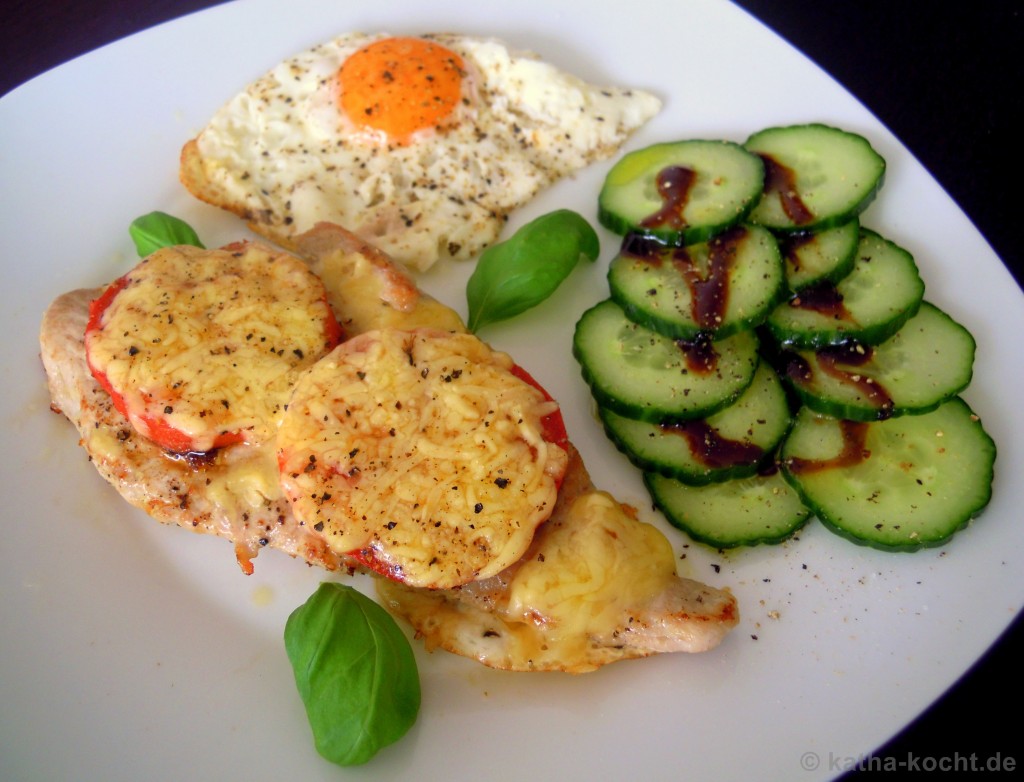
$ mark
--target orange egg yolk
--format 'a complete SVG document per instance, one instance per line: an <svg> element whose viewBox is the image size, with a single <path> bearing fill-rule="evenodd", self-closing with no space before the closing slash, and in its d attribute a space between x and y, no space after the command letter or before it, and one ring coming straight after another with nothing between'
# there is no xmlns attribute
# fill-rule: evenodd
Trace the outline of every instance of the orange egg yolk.
<svg viewBox="0 0 1024 782"><path fill-rule="evenodd" d="M463 62L458 54L434 42L418 38L399 37L380 40L363 47L349 57L340 68L338 75L340 87L339 103L344 113L359 127L384 133L390 141L406 144L413 133L430 128L442 129L453 126L452 114L461 99L461 84L464 73Z"/></svg>

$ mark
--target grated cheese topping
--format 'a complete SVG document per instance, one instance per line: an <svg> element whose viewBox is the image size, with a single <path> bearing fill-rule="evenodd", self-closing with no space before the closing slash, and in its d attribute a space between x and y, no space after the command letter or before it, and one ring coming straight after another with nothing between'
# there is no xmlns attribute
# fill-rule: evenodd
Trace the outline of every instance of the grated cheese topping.
<svg viewBox="0 0 1024 782"><path fill-rule="evenodd" d="M552 532L538 556L524 562L509 582L508 605L502 613L506 621L533 623L544 626L546 643L573 644L596 638L606 639L627 623L628 611L644 605L651 596L661 593L676 574L674 553L668 541L655 527L629 517L617 501L606 492L594 491L583 494L568 510L573 523L564 525Z"/></svg>
<svg viewBox="0 0 1024 782"><path fill-rule="evenodd" d="M609 494L600 491L585 491L561 515L549 521L521 565L489 582L472 583L456 593L409 589L385 581L377 588L390 609L410 622L429 649L441 647L476 659L491 667L521 671L558 670L581 674L612 661L650 654L630 637L645 621L653 605L676 583L675 556L669 541L652 525L634 520Z"/></svg>
<svg viewBox="0 0 1024 782"><path fill-rule="evenodd" d="M271 439L296 377L335 343L338 335L329 326L334 322L321 281L298 259L256 244L246 244L219 251L185 246L165 248L146 258L121 281L122 287L102 315L100 328L88 332L86 339L89 362L124 399L128 417L141 433L148 436L151 423L158 420L189 437L194 451L211 450L218 436L237 432L246 442L261 442Z"/></svg>
<svg viewBox="0 0 1024 782"><path fill-rule="evenodd" d="M374 568L410 585L449 588L498 573L519 559L528 548L537 526L550 516L567 462L565 450L544 440L542 419L558 409L535 388L511 374L512 360L472 336L429 329L384 329L361 334L338 347L300 378L278 434L282 484L298 519L324 533L330 547L338 554L361 552Z"/></svg>

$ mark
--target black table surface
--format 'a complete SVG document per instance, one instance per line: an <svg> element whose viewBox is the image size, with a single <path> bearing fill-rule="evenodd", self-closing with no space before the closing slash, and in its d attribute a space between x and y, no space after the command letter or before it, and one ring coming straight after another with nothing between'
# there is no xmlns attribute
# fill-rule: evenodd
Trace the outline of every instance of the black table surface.
<svg viewBox="0 0 1024 782"><path fill-rule="evenodd" d="M910 149L968 215L1021 285L1024 275L1021 245L1014 235L1024 203L1022 173L1019 129L1012 117L1013 105L1021 105L1022 1L984 0L957 4L904 0L863 0L847 3L811 3L794 0L737 0L740 5L812 59L855 96ZM1012 710L1020 703L1024 652L1024 621L1020 616L985 657L927 711L872 757L894 763L917 759L967 757L1013 759L1019 768L1024 762L1019 733L1003 715L1007 704ZM95 48L155 24L216 4L213 0L95 0L87 3L68 0L19 0L9 9L0 31L0 96L36 75Z"/></svg>

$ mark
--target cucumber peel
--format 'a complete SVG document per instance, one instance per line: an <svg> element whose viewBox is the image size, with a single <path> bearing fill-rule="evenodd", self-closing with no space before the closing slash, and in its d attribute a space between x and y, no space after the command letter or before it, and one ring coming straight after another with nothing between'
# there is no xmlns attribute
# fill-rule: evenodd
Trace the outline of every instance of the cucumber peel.
<svg viewBox="0 0 1024 782"><path fill-rule="evenodd" d="M990 502L996 446L978 418L961 398L954 398L927 414L871 423L845 422L802 408L781 450L780 461L786 478L828 529L857 543L890 551L911 551L945 544Z"/></svg>

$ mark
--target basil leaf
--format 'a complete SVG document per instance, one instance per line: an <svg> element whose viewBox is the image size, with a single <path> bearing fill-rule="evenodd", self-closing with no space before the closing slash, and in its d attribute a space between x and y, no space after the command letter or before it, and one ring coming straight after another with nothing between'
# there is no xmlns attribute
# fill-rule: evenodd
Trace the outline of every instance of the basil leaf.
<svg viewBox="0 0 1024 782"><path fill-rule="evenodd" d="M185 221L160 211L155 211L134 220L129 227L129 233L135 244L139 257L145 257L163 247L178 245L191 245L202 248L203 247L195 231Z"/></svg>
<svg viewBox="0 0 1024 782"><path fill-rule="evenodd" d="M340 765L364 764L380 749L400 739L416 721L421 699L418 671L410 644L393 619L382 607L352 587L325 581L309 599L289 616L284 631L285 647L293 668L298 690L304 703L318 752L326 759Z"/></svg>
<svg viewBox="0 0 1024 782"><path fill-rule="evenodd" d="M599 256L599 240L594 230L584 218L570 210L557 210L534 220L521 228L510 238L485 250L467 284L468 327L473 332L492 322L509 318L535 306L550 296L573 269L582 255L593 261Z"/></svg>

